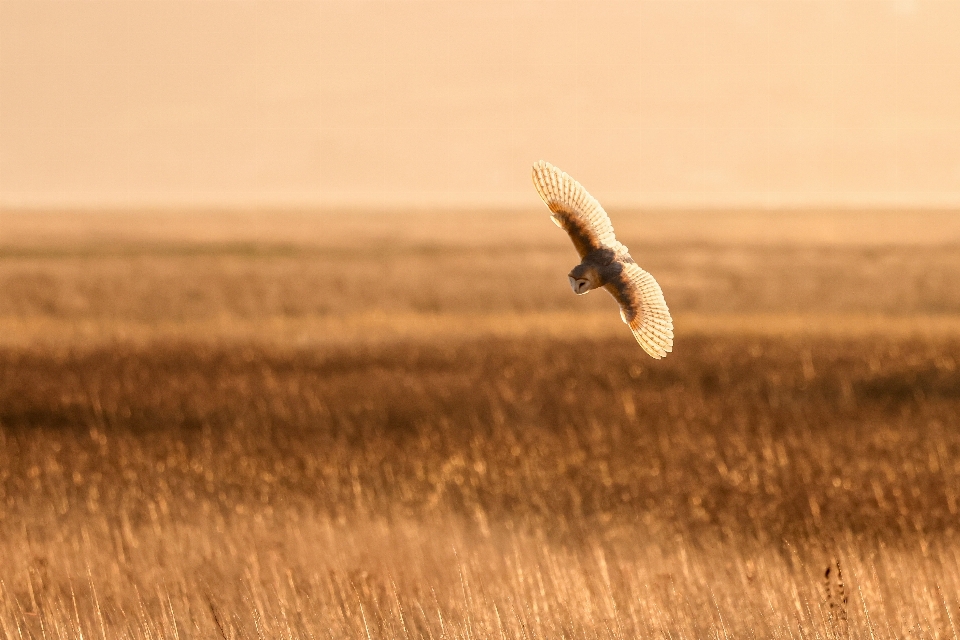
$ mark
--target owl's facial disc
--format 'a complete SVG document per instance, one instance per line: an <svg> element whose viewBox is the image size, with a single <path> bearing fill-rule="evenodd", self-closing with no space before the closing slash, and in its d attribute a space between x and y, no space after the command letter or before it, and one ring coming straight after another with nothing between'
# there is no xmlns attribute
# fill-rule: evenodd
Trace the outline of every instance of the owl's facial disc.
<svg viewBox="0 0 960 640"><path fill-rule="evenodd" d="M591 290L591 283L585 278L576 279L572 276L568 276L572 290L578 295L582 295Z"/></svg>

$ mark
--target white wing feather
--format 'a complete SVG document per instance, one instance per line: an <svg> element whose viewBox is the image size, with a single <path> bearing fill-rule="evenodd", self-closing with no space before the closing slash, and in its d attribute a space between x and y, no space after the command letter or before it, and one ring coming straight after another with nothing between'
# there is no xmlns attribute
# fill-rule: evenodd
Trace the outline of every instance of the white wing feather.
<svg viewBox="0 0 960 640"><path fill-rule="evenodd" d="M616 239L610 218L596 199L590 195L582 185L566 173L547 162L541 160L533 165L533 182L540 196L551 211L554 222L568 232L581 257L598 248L610 248L618 255L627 253L627 248Z"/></svg>
<svg viewBox="0 0 960 640"><path fill-rule="evenodd" d="M605 286L621 305L621 318L627 323L640 346L650 355L658 360L672 351L674 334L672 317L666 304L661 288L653 277L633 262L623 264L622 281Z"/></svg>

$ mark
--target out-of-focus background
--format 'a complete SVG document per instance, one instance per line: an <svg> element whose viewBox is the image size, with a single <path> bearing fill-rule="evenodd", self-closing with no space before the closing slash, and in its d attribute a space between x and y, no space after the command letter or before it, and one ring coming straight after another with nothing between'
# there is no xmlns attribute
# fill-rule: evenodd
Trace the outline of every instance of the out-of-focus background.
<svg viewBox="0 0 960 640"><path fill-rule="evenodd" d="M439 1L0 0L0 634L5 637L232 638L955 638L960 611L960 4L953 0ZM578 259L530 185L530 164L543 157L576 176L609 210L619 238L662 286L676 324L675 352L655 362L637 346L606 292L573 296L565 275Z"/></svg>
<svg viewBox="0 0 960 640"><path fill-rule="evenodd" d="M3 0L0 4L0 206L318 206L530 206L535 200L527 175L530 163L543 157L564 168L617 206L895 205L952 206L960 202L960 7L951 0L648 0L612 1L428 0L129 1Z"/></svg>

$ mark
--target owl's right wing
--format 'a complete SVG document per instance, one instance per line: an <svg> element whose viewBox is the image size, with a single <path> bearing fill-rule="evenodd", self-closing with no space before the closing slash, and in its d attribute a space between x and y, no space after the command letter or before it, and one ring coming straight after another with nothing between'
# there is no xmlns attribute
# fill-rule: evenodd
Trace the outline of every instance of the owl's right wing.
<svg viewBox="0 0 960 640"><path fill-rule="evenodd" d="M598 249L612 249L616 255L625 254L627 250L615 237L611 221L597 200L589 194L583 186L566 173L547 162L541 160L533 165L533 182L540 196L551 211L554 222L568 233L581 258Z"/></svg>
<svg viewBox="0 0 960 640"><path fill-rule="evenodd" d="M618 302L621 308L621 317L630 328L641 347L653 358L660 359L673 350L673 322L660 287L653 276L632 262L622 264L623 268L618 278L604 286Z"/></svg>

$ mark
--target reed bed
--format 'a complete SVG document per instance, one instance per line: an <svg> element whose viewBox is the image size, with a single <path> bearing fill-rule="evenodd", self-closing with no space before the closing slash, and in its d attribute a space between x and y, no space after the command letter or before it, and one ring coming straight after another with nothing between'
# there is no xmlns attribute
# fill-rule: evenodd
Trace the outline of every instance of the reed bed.
<svg viewBox="0 0 960 640"><path fill-rule="evenodd" d="M0 627L11 637L517 637L955 637L960 593L960 544L957 539L960 449L956 420L960 406L960 342L883 338L841 339L733 337L690 337L664 362L639 360L629 338L593 340L496 340L301 350L188 343L0 351L2 450L0 548L3 570Z"/></svg>

